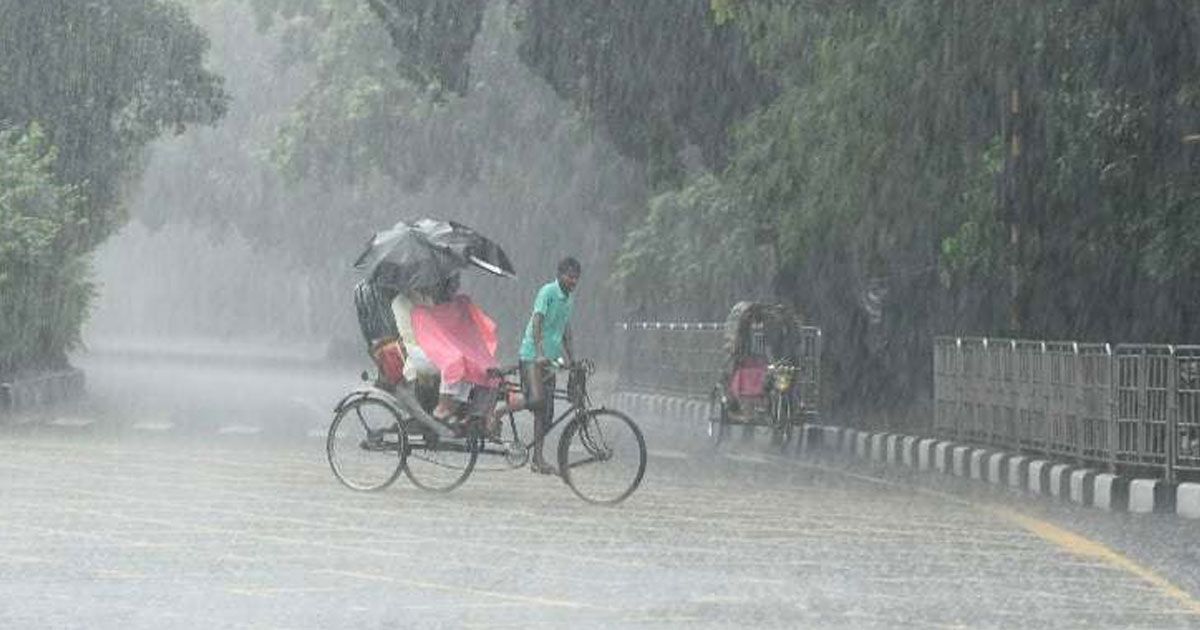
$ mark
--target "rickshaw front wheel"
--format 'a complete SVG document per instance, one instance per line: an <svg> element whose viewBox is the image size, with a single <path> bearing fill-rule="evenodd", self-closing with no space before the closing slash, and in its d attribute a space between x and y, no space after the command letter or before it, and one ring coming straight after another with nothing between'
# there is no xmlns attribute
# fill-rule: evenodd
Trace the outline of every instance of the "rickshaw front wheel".
<svg viewBox="0 0 1200 630"><path fill-rule="evenodd" d="M776 397L773 407L773 416L772 445L785 450L791 440L793 431L792 416L792 401L789 395L784 394Z"/></svg>

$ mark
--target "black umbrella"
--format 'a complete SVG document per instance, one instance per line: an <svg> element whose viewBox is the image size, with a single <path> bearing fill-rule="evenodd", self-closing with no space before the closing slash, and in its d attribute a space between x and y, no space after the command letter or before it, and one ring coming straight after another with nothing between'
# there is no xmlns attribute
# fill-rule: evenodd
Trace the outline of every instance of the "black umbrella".
<svg viewBox="0 0 1200 630"><path fill-rule="evenodd" d="M464 225L451 221L444 221L425 218L412 222L401 221L389 229L375 234L364 251L354 263L355 267L362 270L380 286L404 292L433 287L462 269L471 266L498 276L515 277L515 271L505 252L497 244Z"/></svg>

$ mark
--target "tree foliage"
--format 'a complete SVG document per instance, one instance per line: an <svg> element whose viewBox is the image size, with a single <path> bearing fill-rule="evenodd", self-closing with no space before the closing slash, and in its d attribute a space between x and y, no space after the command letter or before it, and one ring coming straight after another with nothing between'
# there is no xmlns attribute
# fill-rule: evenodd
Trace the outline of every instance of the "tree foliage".
<svg viewBox="0 0 1200 630"><path fill-rule="evenodd" d="M930 385L927 373L932 335L950 333L1117 340L1187 340L1200 335L1193 296L1200 287L1197 143L1186 139L1200 128L1197 35L1200 31L1200 9L1187 3L1116 0L1003 3L959 0L852 2L731 0L711 3L713 22L738 25L758 70L779 86L778 95L736 124L729 167L715 174L747 216L778 238L779 265L775 283L780 296L801 306L825 329L838 403L908 402ZM659 264L643 245L688 230L697 235L713 229L704 211L666 225L656 219L654 204L626 242L624 278L633 300L684 292L695 278L665 275L658 285L638 279ZM613 92L618 94L647 85L635 72ZM745 247L744 261L759 260L758 252ZM711 256L711 265L728 265L727 256Z"/></svg>
<svg viewBox="0 0 1200 630"><path fill-rule="evenodd" d="M51 367L62 359L62 351L76 341L92 286L84 279L85 262L82 255L71 247L72 236L78 233L84 220L84 202L77 187L59 184L52 170L57 157L40 126L34 124L23 130L0 130L0 297L0 376L9 375L21 369Z"/></svg>
<svg viewBox="0 0 1200 630"><path fill-rule="evenodd" d="M59 149L55 169L61 180L81 186L88 202L88 232L82 236L89 247L106 238L122 219L117 207L122 176L135 166L141 147L164 132L180 133L189 123L210 123L221 116L227 106L219 78L203 69L203 55L208 42L179 5L161 0L105 1L81 3L70 0L49 0L34 3L17 0L0 1L0 40L5 48L0 68L0 121L21 125L35 120L41 123L50 142Z"/></svg>
<svg viewBox="0 0 1200 630"><path fill-rule="evenodd" d="M621 152L645 164L651 181L658 187L681 184L687 172L686 150L695 147L703 164L718 171L725 165L729 147L728 127L770 97L775 86L751 63L741 32L734 25L715 20L706 3L651 0L636 2L531 0L523 3L521 58L562 96L607 132Z"/></svg>
<svg viewBox="0 0 1200 630"><path fill-rule="evenodd" d="M698 176L683 188L662 193L650 199L647 215L626 237L609 282L628 290L625 296L633 316L664 318L720 318L734 301L755 297L770 298L771 253L755 256L757 223L745 210L745 201L713 175Z"/></svg>
<svg viewBox="0 0 1200 630"><path fill-rule="evenodd" d="M482 0L367 0L370 7L385 25L393 44L400 52L404 61L399 67L410 82L438 94L444 89L463 96L468 89L470 82L468 56L481 27L486 3Z"/></svg>
<svg viewBox="0 0 1200 630"><path fill-rule="evenodd" d="M212 122L223 113L227 103L218 78L203 68L202 58L207 42L178 5L158 0L108 0L83 3L70 0L0 0L0 130L6 130L4 149L14 171L4 173L0 191L7 203L5 233L0 239L7 256L0 302L5 310L5 334L0 335L0 350L7 368L63 361L63 351L77 335L87 304L84 257L124 221L120 195L123 182L139 165L141 148L164 132L181 132L188 124ZM44 257L55 256L57 267L51 272Z"/></svg>

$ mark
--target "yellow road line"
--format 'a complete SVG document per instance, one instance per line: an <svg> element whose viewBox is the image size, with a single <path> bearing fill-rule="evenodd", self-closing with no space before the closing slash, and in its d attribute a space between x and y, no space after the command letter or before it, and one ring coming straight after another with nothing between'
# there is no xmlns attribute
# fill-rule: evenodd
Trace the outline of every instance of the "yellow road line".
<svg viewBox="0 0 1200 630"><path fill-rule="evenodd" d="M864 475L817 464L797 462L801 466L833 473L875 484L896 488L909 488L917 492L998 516L1018 525L1048 542L1081 557L1092 558L1138 577L1162 594L1178 602L1188 615L1200 615L1200 602L1190 594L1156 573L1114 550L1100 543L1037 518L998 506L973 502L951 494L916 486L901 484L868 475Z"/></svg>
<svg viewBox="0 0 1200 630"><path fill-rule="evenodd" d="M1175 600L1185 609L1193 614L1200 615L1200 602L1184 591L1153 571L1100 543L1042 520L1002 507L989 506L985 509L1020 526L1043 539L1079 556L1093 558L1137 576L1170 598Z"/></svg>

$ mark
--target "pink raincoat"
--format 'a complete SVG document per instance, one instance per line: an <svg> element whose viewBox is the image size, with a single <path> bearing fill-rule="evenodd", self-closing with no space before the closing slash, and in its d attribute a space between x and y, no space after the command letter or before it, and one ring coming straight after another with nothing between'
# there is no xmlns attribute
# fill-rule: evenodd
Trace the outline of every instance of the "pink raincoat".
<svg viewBox="0 0 1200 630"><path fill-rule="evenodd" d="M414 334L417 343L432 363L440 369L443 383L455 383L465 381L476 385L496 386L496 378L488 376L487 369L497 367L495 353L497 348L496 325L488 316L465 295L458 294L451 301L439 304L414 306L411 315Z"/></svg>

